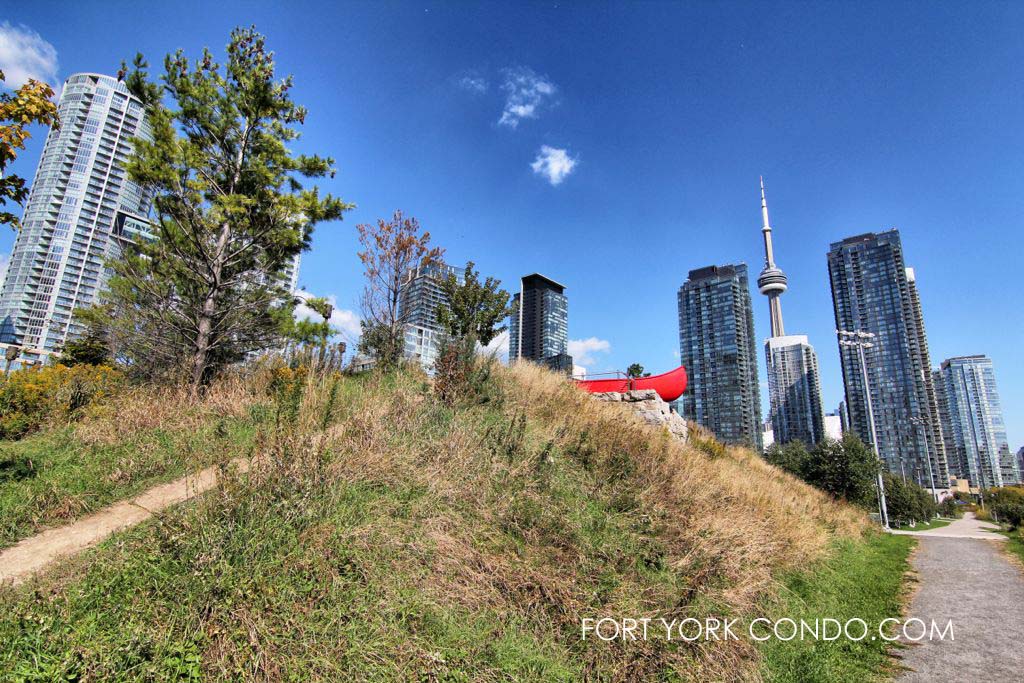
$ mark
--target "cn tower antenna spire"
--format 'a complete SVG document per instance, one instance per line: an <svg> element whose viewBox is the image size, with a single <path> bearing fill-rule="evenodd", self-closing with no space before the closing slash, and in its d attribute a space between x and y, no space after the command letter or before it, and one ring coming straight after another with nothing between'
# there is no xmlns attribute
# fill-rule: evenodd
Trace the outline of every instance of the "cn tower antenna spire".
<svg viewBox="0 0 1024 683"><path fill-rule="evenodd" d="M763 176L760 177L761 198L762 229L765 245L765 262L767 267L775 267L771 233L772 231L769 221Z"/></svg>
<svg viewBox="0 0 1024 683"><path fill-rule="evenodd" d="M782 317L780 295L787 290L787 279L784 272L775 265L772 238L772 230L770 226L763 177L760 178L761 192L762 233L764 241L765 255L765 266L758 279L759 292L769 297L771 332L771 336L776 337L785 335Z"/></svg>

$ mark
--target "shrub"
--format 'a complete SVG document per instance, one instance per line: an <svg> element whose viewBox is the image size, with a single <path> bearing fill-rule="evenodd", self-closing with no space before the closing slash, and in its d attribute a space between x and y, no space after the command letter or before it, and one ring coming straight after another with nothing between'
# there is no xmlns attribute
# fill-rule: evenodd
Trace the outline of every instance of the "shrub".
<svg viewBox="0 0 1024 683"><path fill-rule="evenodd" d="M0 438L16 439L36 430L48 422L67 421L76 418L82 409L113 394L122 382L122 373L107 366L77 365L71 368L58 364L44 367L37 366L12 372L0 382Z"/></svg>
<svg viewBox="0 0 1024 683"><path fill-rule="evenodd" d="M805 478L809 467L810 455L805 445L799 441L792 441L783 445L773 444L765 451L764 458L770 463L800 478Z"/></svg>
<svg viewBox="0 0 1024 683"><path fill-rule="evenodd" d="M851 433L847 433L838 441L826 438L814 448L804 470L803 478L807 482L834 496L870 509L876 503L876 478L880 465L877 457L872 450Z"/></svg>
<svg viewBox="0 0 1024 683"><path fill-rule="evenodd" d="M802 442L792 441L783 445L774 444L767 449L763 456L767 462L834 496L870 509L876 504L876 477L880 463L873 451L851 433L846 433L841 440L824 439L810 451Z"/></svg>
<svg viewBox="0 0 1024 683"><path fill-rule="evenodd" d="M961 508L966 506L958 504L956 498L950 497L952 498L946 498L939 506L939 511L942 516L958 518L962 516L962 512Z"/></svg>
<svg viewBox="0 0 1024 683"><path fill-rule="evenodd" d="M435 364L434 391L438 398L447 406L453 406L459 403L485 404L500 400L500 391L495 383L491 381L496 361L492 356L480 356L476 350L476 344L472 336L462 339L449 339L442 344Z"/></svg>
<svg viewBox="0 0 1024 683"><path fill-rule="evenodd" d="M901 477L886 473L884 477L888 514L891 521L895 523L925 522L933 518L939 510L932 496L926 489L910 481L904 481Z"/></svg>
<svg viewBox="0 0 1024 683"><path fill-rule="evenodd" d="M112 357L108 343L101 333L95 329L90 329L86 335L81 338L67 342L60 357L60 363L65 366L70 367L81 365L111 365Z"/></svg>
<svg viewBox="0 0 1024 683"><path fill-rule="evenodd" d="M990 489L985 492L990 512L995 521L1008 525L1011 530L1019 528L1024 524L1024 487L1003 487L995 489Z"/></svg>

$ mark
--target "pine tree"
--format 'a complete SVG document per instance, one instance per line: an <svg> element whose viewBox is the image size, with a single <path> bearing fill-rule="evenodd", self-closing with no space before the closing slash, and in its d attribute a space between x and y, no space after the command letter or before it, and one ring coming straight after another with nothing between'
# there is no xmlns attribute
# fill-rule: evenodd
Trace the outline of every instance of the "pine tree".
<svg viewBox="0 0 1024 683"><path fill-rule="evenodd" d="M299 252L308 249L314 224L340 218L352 205L301 185L301 179L334 175L332 158L292 154L287 145L300 137L296 127L304 122L307 112L291 100L292 78L276 79L274 54L266 49L264 37L250 27L232 31L225 65L217 64L208 49L194 64L180 51L165 58L162 88L149 80L144 59L137 57L132 72L121 66L126 84L145 104L154 140L137 140L126 170L131 178L153 193L155 240L141 241L112 264L115 276L111 279L106 318L117 348L136 372L149 377L181 373L194 390L202 387L223 366L278 343L295 306L281 274Z"/></svg>

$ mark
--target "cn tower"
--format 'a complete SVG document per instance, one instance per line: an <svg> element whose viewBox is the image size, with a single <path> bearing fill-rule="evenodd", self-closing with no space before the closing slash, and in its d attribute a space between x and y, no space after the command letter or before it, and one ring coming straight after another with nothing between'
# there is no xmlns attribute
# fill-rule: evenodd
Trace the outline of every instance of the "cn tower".
<svg viewBox="0 0 1024 683"><path fill-rule="evenodd" d="M763 225L762 229L765 251L765 266L758 278L757 283L761 294L769 297L771 337L777 337L785 336L780 297L787 289L787 278L781 269L777 267L774 261L772 238L772 228L770 228L763 178L761 176L761 208Z"/></svg>

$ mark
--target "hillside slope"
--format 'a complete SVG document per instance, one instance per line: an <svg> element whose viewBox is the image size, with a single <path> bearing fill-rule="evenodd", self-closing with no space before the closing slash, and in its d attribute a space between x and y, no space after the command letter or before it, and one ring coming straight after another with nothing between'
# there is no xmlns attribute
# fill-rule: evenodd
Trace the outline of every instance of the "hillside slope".
<svg viewBox="0 0 1024 683"><path fill-rule="evenodd" d="M249 417L255 431L253 468L246 475L227 473L214 493L112 540L22 589L0 592L8 607L0 617L0 678L87 680L549 680L756 680L761 674L761 653L747 641L682 644L661 640L604 642L580 637L583 618L747 616L775 593L777 579L827 557L835 540L859 538L867 525L861 512L837 503L741 449L722 448L706 437L684 445L616 406L595 401L551 373L525 365L497 370L482 394L452 409L436 400L423 376L308 377L283 368L256 379L225 412Z"/></svg>

